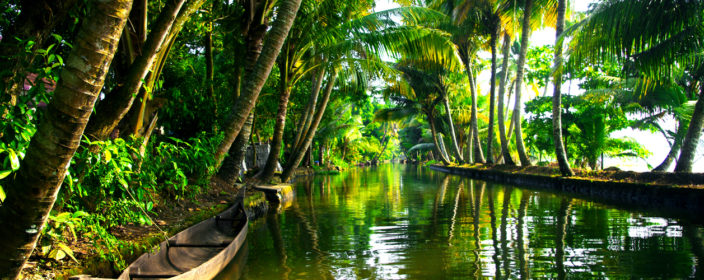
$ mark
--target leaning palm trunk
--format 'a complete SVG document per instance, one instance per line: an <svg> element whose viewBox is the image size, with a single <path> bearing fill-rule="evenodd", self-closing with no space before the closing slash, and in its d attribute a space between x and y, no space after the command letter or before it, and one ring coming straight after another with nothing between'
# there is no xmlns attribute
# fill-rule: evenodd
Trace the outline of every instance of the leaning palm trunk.
<svg viewBox="0 0 704 280"><path fill-rule="evenodd" d="M465 162L464 161L461 151L459 147L452 118L451 111L448 98L447 93L444 94L443 103L446 111L449 127L451 140L453 145L453 149L457 158L457 160L461 163Z"/></svg>
<svg viewBox="0 0 704 280"><path fill-rule="evenodd" d="M114 0L110 1L95 1L89 15L90 21L85 21L81 27L58 84L46 114L30 144L20 169L5 185L6 199L0 210L0 221L4 222L0 229L0 279L12 279L17 277L24 263L32 251L54 203L71 159L79 145L84 130L103 84L132 4L132 0Z"/></svg>
<svg viewBox="0 0 704 280"><path fill-rule="evenodd" d="M671 165L675 160L680 152L684 135L683 135L686 129L686 123L680 120L678 120L679 123L670 151L664 160L657 167L652 170L655 171L661 171L663 172L668 170Z"/></svg>
<svg viewBox="0 0 704 280"><path fill-rule="evenodd" d="M522 106L521 101L521 97L523 82L524 69L530 34L530 20L533 4L533 0L526 0L524 7L524 16L522 24L521 45L517 66L516 85L515 93L516 91L514 110L515 125L516 147L519 157L522 166L530 166L531 164L530 160L526 152L525 146L522 138L521 115Z"/></svg>
<svg viewBox="0 0 704 280"><path fill-rule="evenodd" d="M228 152L228 157L224 159L222 166L218 171L217 177L223 180L226 184L231 186L235 184L240 174L242 166L242 162L245 157L251 134L254 129L254 112L252 111L248 116L242 130L238 135ZM263 47L262 43L264 38L266 27L269 22L257 22L257 25L251 26L246 32L245 41L246 51L244 59L244 67L237 67L235 74L235 86L234 99L240 96L241 90L241 76L243 72L239 69L245 69L244 73L248 73L252 71L255 64L261 53Z"/></svg>
<svg viewBox="0 0 704 280"><path fill-rule="evenodd" d="M574 174L570 167L567 157L563 141L562 134L561 109L562 64L562 48L563 44L560 37L564 29L564 20L566 7L565 0L560 0L558 4L557 13L555 54L554 57L553 81L554 89L552 102L553 128L553 137L555 148L555 155L559 165L560 171L563 176L573 176Z"/></svg>
<svg viewBox="0 0 704 280"><path fill-rule="evenodd" d="M704 85L701 85L700 93L693 112L686 135L683 141L680 155L675 168L674 172L681 172L692 173L692 167L696 152L699 140L701 136L704 123Z"/></svg>
<svg viewBox="0 0 704 280"><path fill-rule="evenodd" d="M144 46L144 51L136 58L129 71L126 79L123 85L107 95L96 107L96 115L91 118L86 131L86 135L93 139L102 140L106 139L130 109L143 83L144 79L149 72L156 57L159 51L163 46L169 32L180 11L182 6L186 0L171 0L166 5L161 13Z"/></svg>
<svg viewBox="0 0 704 280"><path fill-rule="evenodd" d="M435 151L439 156L442 162L446 165L450 165L451 163L450 161L441 150L439 144L437 131L435 125L435 121L431 114L427 112L426 111L427 118L430 125L433 140L434 144L434 149Z"/></svg>
<svg viewBox="0 0 704 280"><path fill-rule="evenodd" d="M387 146L388 142L389 142L387 138L388 136L388 125L384 130L384 134L381 139L380 144L383 144L382 148L372 159L372 163L377 162L380 157L384 152Z"/></svg>
<svg viewBox="0 0 704 280"><path fill-rule="evenodd" d="M510 45L511 40L509 34L504 34L504 38L502 51L503 55L502 70L502 75L499 86L498 101L498 121L501 149L501 153L505 164L510 165L515 165L515 163L511 157L509 149L509 141L506 133L504 108L504 95L508 78L509 69L508 68Z"/></svg>
<svg viewBox="0 0 704 280"><path fill-rule="evenodd" d="M282 0L279 8L277 17L271 29L264 45L263 50L252 72L247 73L246 84L244 90L238 100L233 111L228 118L224 127L225 131L225 137L215 153L215 163L218 167L244 125L247 117L253 108L261 90L269 75L276 59L286 38L295 18L302 0Z"/></svg>
<svg viewBox="0 0 704 280"><path fill-rule="evenodd" d="M467 73L470 84L470 88L472 99L471 103L472 109L470 121L471 131L469 132L473 135L474 155L474 163L485 163L485 159L484 157L478 132L477 100L477 96L476 85L474 74L470 63L465 63Z"/></svg>
<svg viewBox="0 0 704 280"><path fill-rule="evenodd" d="M325 73L325 68L321 66L313 80L310 97L307 106L305 110L302 114L300 124L298 127L296 135L294 141L294 150L299 149L301 145L302 139L305 133L309 128L313 120L313 116L316 106L319 93L322 86L322 81L324 77Z"/></svg>
<svg viewBox="0 0 704 280"><path fill-rule="evenodd" d="M287 182L292 175L294 170L298 167L304 155L306 149L310 148L317 129L321 121L329 100L332 90L337 79L337 69L334 69L331 73L323 95L320 101L320 105L312 119L311 125L302 138L300 148L294 150L289 159L285 168L282 173L281 178L282 182ZM325 149L325 141L321 139L320 152L320 166L324 165L323 153Z"/></svg>
<svg viewBox="0 0 704 280"><path fill-rule="evenodd" d="M487 152L486 156L487 160L487 163L494 164L493 150L494 130L494 123L496 92L496 85L497 63L497 47L500 28L499 24L496 22L496 30L492 32L490 40L491 50L491 65L490 88L490 103L489 122L488 127L487 148Z"/></svg>
<svg viewBox="0 0 704 280"><path fill-rule="evenodd" d="M217 116L218 104L214 92L214 73L213 50L212 25L210 22L210 29L206 32L204 40L205 49L206 69L206 86L207 94L214 106L213 110L213 114Z"/></svg>
<svg viewBox="0 0 704 280"><path fill-rule="evenodd" d="M291 89L288 85L288 82L286 78L285 67L280 67L281 72L281 87L275 125L271 143L271 146L266 163L260 174L258 176L261 181L266 182L272 178L278 165L279 157L283 140L283 134L284 130L288 105Z"/></svg>
<svg viewBox="0 0 704 280"><path fill-rule="evenodd" d="M228 157L223 162L222 166L218 171L217 176L229 186L234 185L239 177L242 170L242 163L245 157L252 129L254 118L253 113L250 113L241 132L236 139L228 154Z"/></svg>

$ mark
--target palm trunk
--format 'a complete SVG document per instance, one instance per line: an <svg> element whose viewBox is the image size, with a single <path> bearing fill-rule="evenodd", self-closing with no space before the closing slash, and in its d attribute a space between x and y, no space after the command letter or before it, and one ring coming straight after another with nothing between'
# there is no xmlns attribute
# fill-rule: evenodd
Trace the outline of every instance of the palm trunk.
<svg viewBox="0 0 704 280"><path fill-rule="evenodd" d="M263 182L268 182L274 175L279 159L283 138L283 133L284 131L288 104L291 91L291 87L289 85L285 68L282 64L279 68L281 72L280 89L279 101L278 106L275 125L269 154L265 165L258 177Z"/></svg>
<svg viewBox="0 0 704 280"><path fill-rule="evenodd" d="M574 173L571 169L566 153L563 141L562 134L561 109L562 109L561 102L562 70L562 48L563 44L559 37L560 37L564 29L564 22L566 7L565 0L559 0L557 11L556 36L556 42L555 46L553 83L554 89L552 102L553 128L553 137L555 148L555 155L557 159L562 176L574 176Z"/></svg>
<svg viewBox="0 0 704 280"><path fill-rule="evenodd" d="M426 114L431 130L432 136L434 143L435 151L439 156L442 162L446 165L450 165L451 163L450 161L441 150L440 147L437 137L437 131L435 125L434 119L431 114L426 112Z"/></svg>
<svg viewBox="0 0 704 280"><path fill-rule="evenodd" d="M533 4L533 0L525 0L524 11L522 26L521 47L517 65L516 84L516 91L514 111L515 125L516 146L520 161L522 166L530 166L531 164L530 160L526 152L525 146L522 137L521 112L522 108L521 98L523 83L524 68L526 59L526 55L529 43L530 33L530 20Z"/></svg>
<svg viewBox="0 0 704 280"><path fill-rule="evenodd" d="M299 149L295 149L288 161L286 167L283 171L281 176L282 182L287 182L290 178L294 171L299 165L303 157L303 152L311 146L316 131L321 121L327 106L332 90L337 79L338 70L334 69L330 74L330 76L318 108L313 118L310 127L301 141L302 142ZM322 155L325 145L321 142L321 166L325 163Z"/></svg>
<svg viewBox="0 0 704 280"><path fill-rule="evenodd" d="M91 118L86 131L86 135L93 139L102 140L107 138L122 119L126 115L133 103L137 94L142 86L142 82L150 70L159 50L161 49L183 5L186 0L171 0L164 7L158 18L156 23L144 45L143 51L135 60L131 67L123 85L117 88L107 95L96 107L96 115Z"/></svg>
<svg viewBox="0 0 704 280"><path fill-rule="evenodd" d="M221 179L230 186L235 184L240 174L242 161L245 157L249 140L254 130L254 111L251 111L247 118L241 132L236 138L228 152L228 157L224 161L216 176ZM236 67L235 76L235 90L232 98L233 100L240 96L241 90L241 77L242 73L241 69L244 69L244 73L250 73L261 53L263 46L262 44L268 22L259 22L254 26L250 25L250 29L246 33L245 39L246 53L243 67Z"/></svg>
<svg viewBox="0 0 704 280"><path fill-rule="evenodd" d="M17 9L21 11L16 22L9 29L4 32L4 39L0 41L0 67L4 70L0 79L0 92L6 92L8 96L2 96L2 103L8 103L14 107L17 103L17 98L23 90L26 74L26 69L32 65L35 57L36 51L44 47L44 43L56 26L66 18L69 11L78 1L74 0L21 0ZM29 54L25 53L25 44L14 39L15 37L26 41L30 40L34 42Z"/></svg>
<svg viewBox="0 0 704 280"><path fill-rule="evenodd" d="M66 61L66 66L62 72L53 99L48 108L46 114L30 144L20 169L4 186L7 196L0 210L0 221L4 222L0 229L0 237L3 241L0 245L0 279L13 279L17 277L22 267L34 248L39 234L44 226L57 195L71 159L79 145L84 129L103 84L132 4L132 0L115 0L111 1L96 1L86 18L92 19L84 22L80 29L72 50Z"/></svg>
<svg viewBox="0 0 704 280"><path fill-rule="evenodd" d="M214 90L214 70L213 53L212 30L212 23L210 23L210 30L206 31L204 43L205 47L206 73L206 86L207 94L214 106L213 110L215 111L213 113L216 117L218 109L217 106L217 101L215 97Z"/></svg>
<svg viewBox="0 0 704 280"><path fill-rule="evenodd" d="M317 75L314 77L311 90L311 94L307 105L304 111L301 116L301 123L298 127L296 135L294 141L294 150L299 149L301 145L302 138L309 128L313 119L314 110L315 110L319 93L322 86L322 81L324 77L325 73L325 68L321 65Z"/></svg>
<svg viewBox="0 0 704 280"><path fill-rule="evenodd" d="M236 139L229 151L228 156L224 161L222 167L218 170L217 177L223 180L229 187L236 183L242 169L242 163L245 157L253 125L254 114L250 113L240 134Z"/></svg>
<svg viewBox="0 0 704 280"><path fill-rule="evenodd" d="M384 134L381 141L383 144L381 151L375 155L372 159L372 162L377 162L380 157L384 152L388 144L389 140L387 139L388 135L388 127L384 130Z"/></svg>
<svg viewBox="0 0 704 280"><path fill-rule="evenodd" d="M487 151L486 157L487 159L487 163L492 164L494 163L493 151L494 129L495 110L496 90L497 59L497 52L498 38L500 30L500 25L496 22L496 30L492 32L490 40L491 48L491 65L490 88L490 104L489 121L488 128Z"/></svg>
<svg viewBox="0 0 704 280"><path fill-rule="evenodd" d="M484 157L478 132L477 107L477 95L475 79L471 63L465 63L466 69L470 84L470 88L472 99L472 108L470 124L471 128L471 132L473 136L474 154L474 163L485 163L485 159Z"/></svg>
<svg viewBox="0 0 704 280"><path fill-rule="evenodd" d="M663 172L667 171L672 163L677 157L680 152L682 146L683 136L686 127L684 122L678 120L679 124L678 125L677 131L672 144L670 151L664 160L657 167L652 170L657 171Z"/></svg>
<svg viewBox="0 0 704 280"><path fill-rule="evenodd" d="M704 124L704 85L701 85L700 93L694 109L687 133L683 141L680 155L679 157L674 171L676 172L691 173L694 159L696 155L697 148Z"/></svg>
<svg viewBox="0 0 704 280"><path fill-rule="evenodd" d="M271 29L264 45L263 50L253 70L247 74L245 89L239 99L235 107L239 109L233 111L228 118L224 127L225 131L225 137L215 153L215 165L219 166L227 152L243 127L247 117L253 108L261 90L269 75L276 59L286 38L295 18L302 0L282 0L278 10L278 15Z"/></svg>
<svg viewBox="0 0 704 280"><path fill-rule="evenodd" d="M461 151L459 147L456 135L452 118L450 106L447 94L445 91L444 95L443 102L447 116L449 127L450 132L451 140L453 144L453 149L457 158L460 163L463 163L464 161Z"/></svg>

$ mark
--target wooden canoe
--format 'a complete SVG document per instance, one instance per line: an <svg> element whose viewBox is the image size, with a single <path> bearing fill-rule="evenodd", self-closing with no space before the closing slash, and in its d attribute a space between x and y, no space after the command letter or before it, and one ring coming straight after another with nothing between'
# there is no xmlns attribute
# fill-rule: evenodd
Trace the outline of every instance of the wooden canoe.
<svg viewBox="0 0 704 280"><path fill-rule="evenodd" d="M212 279L224 268L228 265L240 249L246 238L248 226L248 220L242 202L244 193L242 189L238 194L237 202L232 206L215 217L210 218L184 230L158 245L160 247L151 253L145 253L134 262L119 276L118 280L163 279L180 280L203 279Z"/></svg>

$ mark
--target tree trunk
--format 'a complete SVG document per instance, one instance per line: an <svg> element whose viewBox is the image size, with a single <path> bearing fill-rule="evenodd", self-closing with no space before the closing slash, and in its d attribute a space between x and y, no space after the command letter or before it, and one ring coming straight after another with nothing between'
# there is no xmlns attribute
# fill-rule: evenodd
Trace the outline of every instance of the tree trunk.
<svg viewBox="0 0 704 280"><path fill-rule="evenodd" d="M217 176L229 185L234 185L239 177L241 169L241 161L245 158L248 144L254 128L254 109L248 116L241 132L236 138L228 152L228 157L224 159L223 165L218 171ZM244 58L244 63L243 67L237 67L235 74L235 90L232 99L239 98L241 91L241 77L242 73L241 69L244 68L244 73L250 73L253 69L262 51L265 32L268 22L257 22L255 26L250 24L245 37L246 54ZM256 159L256 151L254 154Z"/></svg>
<svg viewBox="0 0 704 280"><path fill-rule="evenodd" d="M229 186L234 185L239 177L241 171L242 163L245 157L253 125L254 114L250 113L240 134L236 139L229 151L228 156L224 161L222 167L218 170L217 177L223 180Z"/></svg>
<svg viewBox="0 0 704 280"><path fill-rule="evenodd" d="M16 22L9 27L4 34L4 39L0 41L0 69L6 70L0 78L0 91L9 94L2 97L2 103L8 103L12 106L17 105L17 98L23 90L28 68L32 65L35 57L36 51L44 47L44 43L56 26L66 18L69 11L79 1L75 0L22 0L16 8L21 11ZM25 51L25 44L16 40L15 37L25 41L32 40L34 44L27 54Z"/></svg>
<svg viewBox="0 0 704 280"><path fill-rule="evenodd" d="M531 164L530 160L526 152L525 146L522 137L521 112L522 108L521 98L523 83L524 68L526 59L526 55L529 43L530 33L530 20L533 4L533 0L525 0L524 11L522 26L521 45L517 67L515 96L514 117L516 122L515 126L516 146L520 161L522 166L530 166Z"/></svg>
<svg viewBox="0 0 704 280"><path fill-rule="evenodd" d="M490 104L489 121L488 128L487 151L486 157L487 159L487 163L492 164L494 163L493 151L494 129L495 110L496 90L497 59L497 51L498 39L500 32L500 25L496 22L496 30L493 31L490 38L491 52L491 65L490 88Z"/></svg>
<svg viewBox="0 0 704 280"><path fill-rule="evenodd" d="M228 118L224 127L225 131L225 137L215 153L216 166L219 166L230 147L240 132L260 93L262 88L268 77L295 18L302 0L282 0L278 9L278 15L271 29L264 45L263 50L252 72L247 73L245 89L236 104L235 108Z"/></svg>
<svg viewBox="0 0 704 280"><path fill-rule="evenodd" d="M122 119L126 115L133 103L142 86L144 79L150 70L158 52L161 50L172 26L177 17L182 6L186 0L170 0L164 7L157 20L145 43L141 54L135 59L123 84L112 91L96 106L96 115L91 118L85 133L92 139L99 140L103 140L107 138Z"/></svg>
<svg viewBox="0 0 704 280"><path fill-rule="evenodd" d="M299 149L301 145L302 138L309 128L313 119L314 110L315 110L319 93L322 86L322 81L325 74L325 70L324 66L321 66L313 80L310 97L307 105L304 111L301 116L301 125L298 126L297 132L294 141L293 150Z"/></svg>
<svg viewBox="0 0 704 280"><path fill-rule="evenodd" d="M24 263L31 253L53 205L71 159L79 145L84 129L103 84L132 4L132 0L114 0L112 1L96 1L85 21L78 32L72 51L66 60L66 64L47 111L27 149L27 153L16 175L11 177L4 187L7 196L0 210L0 220L4 223L0 229L0 237L4 240L0 244L0 279L13 279L17 277Z"/></svg>
<svg viewBox="0 0 704 280"><path fill-rule="evenodd" d="M465 64L465 65L470 84L470 88L472 99L471 103L472 108L470 124L471 128L471 132L473 137L474 155L474 163L485 163L485 159L484 157L478 132L477 107L477 95L475 79L474 74L472 68L471 61Z"/></svg>
<svg viewBox="0 0 704 280"><path fill-rule="evenodd" d="M447 116L449 127L450 132L451 140L453 144L453 149L457 158L460 163L464 163L464 160L460 149L458 144L454 126L452 118L450 106L447 94L445 91L444 95L443 102Z"/></svg>
<svg viewBox="0 0 704 280"><path fill-rule="evenodd" d="M299 149L295 149L291 156L287 162L286 167L283 171L281 177L281 182L287 182L290 178L294 171L298 166L303 157L303 153L311 144L315 135L315 133L321 121L327 106L332 90L337 79L338 70L334 69L331 73L320 103L319 107L316 112L308 131L306 131ZM321 167L324 163L321 153ZM325 146L321 144L321 148L323 151Z"/></svg>
<svg viewBox="0 0 704 280"><path fill-rule="evenodd" d="M207 94L214 106L213 110L214 110L213 114L217 116L218 107L217 101L215 97L214 90L214 70L213 53L212 30L212 23L210 23L210 29L206 32L204 41L205 49L206 71L206 86Z"/></svg>
<svg viewBox="0 0 704 280"><path fill-rule="evenodd" d="M696 153L699 140L701 136L704 123L704 85L701 85L700 93L693 112L686 135L683 141L680 155L675 168L674 172L691 173L692 171L692 166Z"/></svg>
<svg viewBox="0 0 704 280"><path fill-rule="evenodd" d="M682 146L682 142L684 137L685 128L686 130L685 122L678 120L679 124L678 125L677 131L672 144L670 151L664 160L655 168L652 170L655 171L663 172L667 171L672 163L677 157L680 152Z"/></svg>
<svg viewBox="0 0 704 280"><path fill-rule="evenodd" d="M562 176L574 176L574 172L571 169L566 153L563 141L562 134L561 109L562 109L561 102L562 70L563 68L562 61L563 63L562 48L563 44L559 37L560 37L564 29L564 25L566 6L565 0L559 0L557 11L556 34L556 40L554 58L553 83L554 89L552 102L553 128L553 137L555 148L555 155L557 159Z"/></svg>
<svg viewBox="0 0 704 280"><path fill-rule="evenodd" d="M372 159L372 162L377 162L382 154L383 154L387 146L389 141L388 136L388 125L387 127L384 131L384 135L383 136L380 144L383 144L381 151L375 155Z"/></svg>
<svg viewBox="0 0 704 280"><path fill-rule="evenodd" d="M450 161L440 149L440 146L437 137L437 131L435 125L434 119L430 113L426 113L427 118L430 125L433 140L436 153L438 154L442 162L446 165L450 165L451 163Z"/></svg>
<svg viewBox="0 0 704 280"><path fill-rule="evenodd" d="M278 162L283 140L283 134L285 127L287 108L291 91L287 77L288 75L283 65L280 65L281 77L280 84L280 92L275 125L269 154L265 165L258 177L263 182L268 182L274 175ZM305 148L301 151L305 152Z"/></svg>

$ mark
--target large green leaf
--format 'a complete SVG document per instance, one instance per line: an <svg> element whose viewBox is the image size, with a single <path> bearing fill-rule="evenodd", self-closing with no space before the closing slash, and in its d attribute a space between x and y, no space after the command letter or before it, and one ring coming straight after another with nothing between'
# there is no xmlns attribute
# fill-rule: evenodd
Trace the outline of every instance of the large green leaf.
<svg viewBox="0 0 704 280"><path fill-rule="evenodd" d="M20 167L20 161L18 156L13 149L7 149L9 156L10 161L12 170L18 170Z"/></svg>

